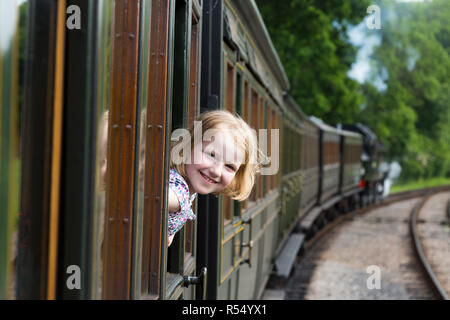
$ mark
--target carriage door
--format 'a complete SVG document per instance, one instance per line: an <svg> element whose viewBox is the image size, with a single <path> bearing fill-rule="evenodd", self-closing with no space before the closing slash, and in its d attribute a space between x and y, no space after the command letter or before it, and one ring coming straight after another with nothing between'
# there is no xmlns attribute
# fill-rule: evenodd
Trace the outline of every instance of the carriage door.
<svg viewBox="0 0 450 320"><path fill-rule="evenodd" d="M198 114L199 108L198 98L199 90L199 75L200 23L201 7L198 0L175 0L174 17L173 68L172 113L172 131L179 128L186 128L190 127ZM203 290L201 285L193 285L202 266L196 266L196 230L197 220L188 220L182 230L177 233L171 245L168 249L166 281L165 285L166 299L195 299L195 289ZM197 198L193 203L193 210L197 217ZM203 282L205 269L199 279Z"/></svg>

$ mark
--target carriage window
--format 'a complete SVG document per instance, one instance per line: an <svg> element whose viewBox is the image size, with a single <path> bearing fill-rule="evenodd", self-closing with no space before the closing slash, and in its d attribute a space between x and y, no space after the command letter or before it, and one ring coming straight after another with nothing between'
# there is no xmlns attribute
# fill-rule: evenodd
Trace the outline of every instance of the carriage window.
<svg viewBox="0 0 450 320"><path fill-rule="evenodd" d="M188 115L188 127L192 126L196 117L197 117L199 110L198 98L199 88L199 76L198 72L199 56L199 24L198 19L195 14L192 14L191 40L190 57L190 77ZM191 220L187 220L185 227L185 262L194 254L195 238L195 222ZM195 199L192 205L194 213L198 216L196 208L197 208L197 199Z"/></svg>
<svg viewBox="0 0 450 320"><path fill-rule="evenodd" d="M261 101L260 110L259 125L259 129L267 129L267 122L268 104L262 97ZM267 176L259 175L260 179L260 196L261 200L264 197L268 190L267 183L268 178ZM266 152L265 156L268 156L270 152L270 148L267 148L268 144L269 139L270 141L270 136L268 136L267 139ZM258 140L260 144L261 142L258 135Z"/></svg>
<svg viewBox="0 0 450 320"><path fill-rule="evenodd" d="M187 82L189 79L187 69L189 67L186 54L188 47L187 31L188 15L188 7L186 1L176 1L175 6L175 23L174 46L173 68L172 119L172 130L179 128L187 128L189 115L188 104L188 97ZM185 227L176 233L171 245L168 250L168 254L167 271L174 274L182 273L184 257L182 253L186 229ZM167 281L174 280L173 275L168 275Z"/></svg>
<svg viewBox="0 0 450 320"><path fill-rule="evenodd" d="M276 118L275 120L276 114L275 109L271 108L271 114L269 124L269 128L272 130L276 129L275 124ZM276 174L269 176L269 190L271 190L275 189L275 184ZM269 147L271 151L272 145L272 143L276 143L276 141L270 141L273 139L270 139Z"/></svg>
<svg viewBox="0 0 450 320"><path fill-rule="evenodd" d="M173 93L172 97L173 101L172 108L172 129L181 128L186 124L185 118L187 105L185 99L186 95L185 90L185 80L186 60L185 58L186 42L185 34L186 30L186 16L185 12L186 8L184 1L177 1L176 4L175 20L176 20L175 26L174 51L174 60L173 83Z"/></svg>
<svg viewBox="0 0 450 320"><path fill-rule="evenodd" d="M235 99L235 72L234 67L227 58L225 63L226 67L225 76L226 74L225 83L225 95L224 106L227 111L234 113ZM232 220L234 208L233 200L228 197L224 196L222 198L222 209L224 225L229 224Z"/></svg>
<svg viewBox="0 0 450 320"><path fill-rule="evenodd" d="M244 80L242 95L241 99L242 101L240 104L242 105L241 112L241 114L240 114L245 122L249 123L249 115L248 117L249 111L249 85L247 80ZM241 213L245 211L247 207L248 201L249 200L244 200L246 201L241 202Z"/></svg>
<svg viewBox="0 0 450 320"><path fill-rule="evenodd" d="M248 124L249 122L250 126L258 132L258 125L259 97L257 92L252 88L251 91L251 103L250 114L248 115L249 119ZM253 189L250 195L248 203L249 207L255 203L258 197L259 193L259 178L255 179L255 184Z"/></svg>
<svg viewBox="0 0 450 320"><path fill-rule="evenodd" d="M162 241L168 241L162 237L164 221L163 216L165 205L163 201L167 176L165 176L168 153L166 149L167 130L166 107L168 103L165 68L168 64L168 43L160 40L168 36L169 11L167 2L142 1L141 45L140 50L141 57L149 57L149 59L141 59L139 88L138 125L136 172L136 211L135 225L143 227L136 229L134 252L135 258L133 284L134 282L134 298L157 299L163 290L161 286L161 278L164 274L165 260L161 259L163 247ZM158 52L162 54L154 55L150 52Z"/></svg>
<svg viewBox="0 0 450 320"><path fill-rule="evenodd" d="M236 83L235 104L235 111L238 115L242 117L242 107L243 109L242 102L242 75L239 71L236 74ZM234 216L239 216L241 215L241 211L242 203L239 201L233 200L233 208Z"/></svg>
<svg viewBox="0 0 450 320"><path fill-rule="evenodd" d="M267 133L268 137L271 137L271 130L275 129L274 125L275 119L275 111L274 111L272 106L271 105L268 109L268 118L267 129L268 129ZM271 175L267 177L268 181L267 186L268 184L267 190L270 191L274 189L274 183L275 175ZM268 138L268 144L267 146L268 150L272 150L272 143L274 143L271 138ZM273 157L272 153L270 157Z"/></svg>
<svg viewBox="0 0 450 320"><path fill-rule="evenodd" d="M235 109L236 113L242 117L242 107L243 109L242 102L243 95L242 92L242 74L239 72L237 72L236 75L236 86L235 105Z"/></svg>
<svg viewBox="0 0 450 320"><path fill-rule="evenodd" d="M199 27L200 27L198 19L194 13L192 16L191 42L190 67L190 75L189 98L189 125L191 125L195 119L198 113L198 104L199 82L198 71L199 59Z"/></svg>
<svg viewBox="0 0 450 320"><path fill-rule="evenodd" d="M147 89L149 84L149 68L148 59L141 59L139 69L140 69L139 88L139 104L137 107L137 123L135 175L135 206L134 219L135 229L134 250L133 255L136 262L134 265L132 299L136 299L149 293L148 263L142 261L148 261L151 250L149 249L151 241L149 239L150 233L146 232L148 224L148 219L144 212L150 209L146 206L145 195L149 191L146 187L149 174L145 175L146 161L151 160L146 157L146 151L147 133L152 132L148 130L147 107L150 93ZM149 25L144 22L141 29L142 35L142 44L140 48L140 55L146 57L149 55ZM148 3L142 1L142 20L148 21L150 12ZM142 229L136 226L144 226ZM154 141L158 138L153 137Z"/></svg>
<svg viewBox="0 0 450 320"><path fill-rule="evenodd" d="M129 1L116 1L112 4L107 2L111 6L104 12L106 20L110 18L108 10L112 10L112 32L104 35L111 39L111 46L105 46L103 55L98 60L101 64L104 60L111 59L109 100L107 164L106 175L106 209L104 224L104 239L100 251L103 255L103 288L102 297L106 299L129 298L132 286L131 281L131 261L133 257L133 226L135 222L133 208L136 172L139 170L136 156L139 156L139 148L135 148L136 138L140 133L136 130L141 125L137 122L142 112L137 104L136 89L138 85L139 63L138 59L140 32L139 34L140 3ZM126 39L123 35L134 34L135 38ZM130 72L122 72L125 64ZM105 104L100 104L99 108L104 108ZM125 18L128 23L122 23ZM99 30L103 30L103 26L100 26ZM110 54L106 50L111 50Z"/></svg>
<svg viewBox="0 0 450 320"><path fill-rule="evenodd" d="M279 143L281 143L281 131L279 121L279 117L278 113L275 112L274 120L275 120L274 124L274 128L280 130L279 135L280 133L280 139ZM281 172L281 170L277 170L279 171L274 175L274 184L275 188L278 188L279 184L279 179ZM279 149L282 149L282 147L280 144Z"/></svg>
<svg viewBox="0 0 450 320"><path fill-rule="evenodd" d="M172 119L172 130L179 128L188 128L192 126L199 112L199 77L200 31L199 18L194 7L192 11L188 1L175 1L175 24L173 66ZM183 275L192 275L195 265L196 220L187 220L182 229L176 233L168 250L166 282L166 290L171 290L166 295L177 295L170 298L185 298L189 299L193 294L194 286L181 290L175 289L180 287L179 278ZM197 208L197 200L193 200L192 207L195 215L198 216Z"/></svg>
<svg viewBox="0 0 450 320"><path fill-rule="evenodd" d="M225 109L233 113L234 111L234 93L235 89L234 84L234 67L230 62L226 62L226 76L225 105Z"/></svg>
<svg viewBox="0 0 450 320"><path fill-rule="evenodd" d="M259 129L263 129L264 114L263 107L265 102L263 97L260 97L259 102L257 106L257 110L256 121L255 129L257 133L258 141L259 143ZM258 175L256 180L257 186L256 200L260 200L262 198L263 190L263 177L260 175Z"/></svg>
<svg viewBox="0 0 450 320"><path fill-rule="evenodd" d="M249 86L248 81L245 80L244 82L243 93L243 107L242 114L243 120L245 120L248 124L249 118Z"/></svg>
<svg viewBox="0 0 450 320"><path fill-rule="evenodd" d="M96 148L95 177L93 227L93 245L92 290L91 294L94 299L102 299L104 260L103 252L104 246L106 201L107 177L108 159L107 161L108 149L109 115L111 77L110 73L111 67L111 56L112 30L111 5L105 4L100 9L99 24L104 26L99 34L98 55L98 75L96 88L98 88L97 96L96 125Z"/></svg>

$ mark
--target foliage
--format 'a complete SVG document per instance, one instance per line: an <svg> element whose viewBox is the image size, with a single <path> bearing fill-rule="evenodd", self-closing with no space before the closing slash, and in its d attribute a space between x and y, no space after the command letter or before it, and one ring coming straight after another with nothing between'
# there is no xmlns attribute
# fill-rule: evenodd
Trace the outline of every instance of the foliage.
<svg viewBox="0 0 450 320"><path fill-rule="evenodd" d="M257 3L291 83L290 94L307 114L314 115L332 122L349 122L357 112L362 101L362 96L357 82L347 77L347 72L355 59L357 48L348 43L347 29L350 24L359 22L365 15L369 0L348 1L334 0L330 1L316 0L294 0L290 1L268 0L258 0Z"/></svg>
<svg viewBox="0 0 450 320"><path fill-rule="evenodd" d="M450 176L450 22L450 0L437 0L421 2L399 2L391 0L365 1L351 0L347 1L299 0L288 1L270 0L256 0L262 15L291 83L290 93L306 114L318 116L328 123L360 121L368 125L389 148L391 157L399 161L403 167L401 181L438 176ZM366 15L366 9L371 3L381 6L382 30L367 30L367 36L377 34L381 40L371 56L371 79L362 85L348 77L347 73L356 59L357 48L350 43L347 34L349 28L360 23ZM385 80L386 90L379 90L374 84L376 78Z"/></svg>
<svg viewBox="0 0 450 320"><path fill-rule="evenodd" d="M364 85L366 108L359 116L360 120L369 124L390 149L391 156L399 160L403 168L402 181L440 176L450 177L450 25L447 20L450 15L450 2L445 0L435 0L431 2L419 3L395 3L391 1L380 2L382 10L385 14L382 21L381 44L375 50L373 57L374 75L379 75L387 70L386 91L380 93L368 84Z"/></svg>

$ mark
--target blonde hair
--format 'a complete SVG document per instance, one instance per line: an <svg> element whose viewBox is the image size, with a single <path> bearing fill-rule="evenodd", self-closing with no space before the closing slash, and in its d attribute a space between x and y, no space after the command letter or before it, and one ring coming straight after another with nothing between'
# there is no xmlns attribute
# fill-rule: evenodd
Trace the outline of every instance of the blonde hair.
<svg viewBox="0 0 450 320"><path fill-rule="evenodd" d="M237 144L244 152L244 161L238 169L232 182L223 190L218 194L223 194L237 200L242 201L248 198L255 182L255 175L260 172L262 154L259 149L255 132L250 127L242 118L235 114L222 110L217 110L204 113L199 116L197 121L201 121L201 126L203 133L210 129L228 129L232 131ZM178 171L180 175L187 179L185 168L185 163L176 164L170 158L170 167ZM192 125L189 130L191 141L191 152L194 147L194 126ZM175 146L180 142L176 142L171 146L171 150Z"/></svg>

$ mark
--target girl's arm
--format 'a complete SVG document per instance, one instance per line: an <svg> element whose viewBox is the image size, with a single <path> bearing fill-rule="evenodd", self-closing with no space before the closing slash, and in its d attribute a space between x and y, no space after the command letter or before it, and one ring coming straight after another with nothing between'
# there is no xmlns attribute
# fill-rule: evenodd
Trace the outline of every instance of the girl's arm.
<svg viewBox="0 0 450 320"><path fill-rule="evenodd" d="M169 247L171 244L175 235L176 234L173 235L168 237L168 242L167 246Z"/></svg>
<svg viewBox="0 0 450 320"><path fill-rule="evenodd" d="M180 203L174 191L172 191L169 187L169 204L168 211L171 212L175 212L181 209L180 204Z"/></svg>
<svg viewBox="0 0 450 320"><path fill-rule="evenodd" d="M169 212L175 212L179 210L180 210L180 203L174 191L172 191L169 187L169 209L168 207ZM170 246L173 240L174 236L174 235L168 237L168 247Z"/></svg>

